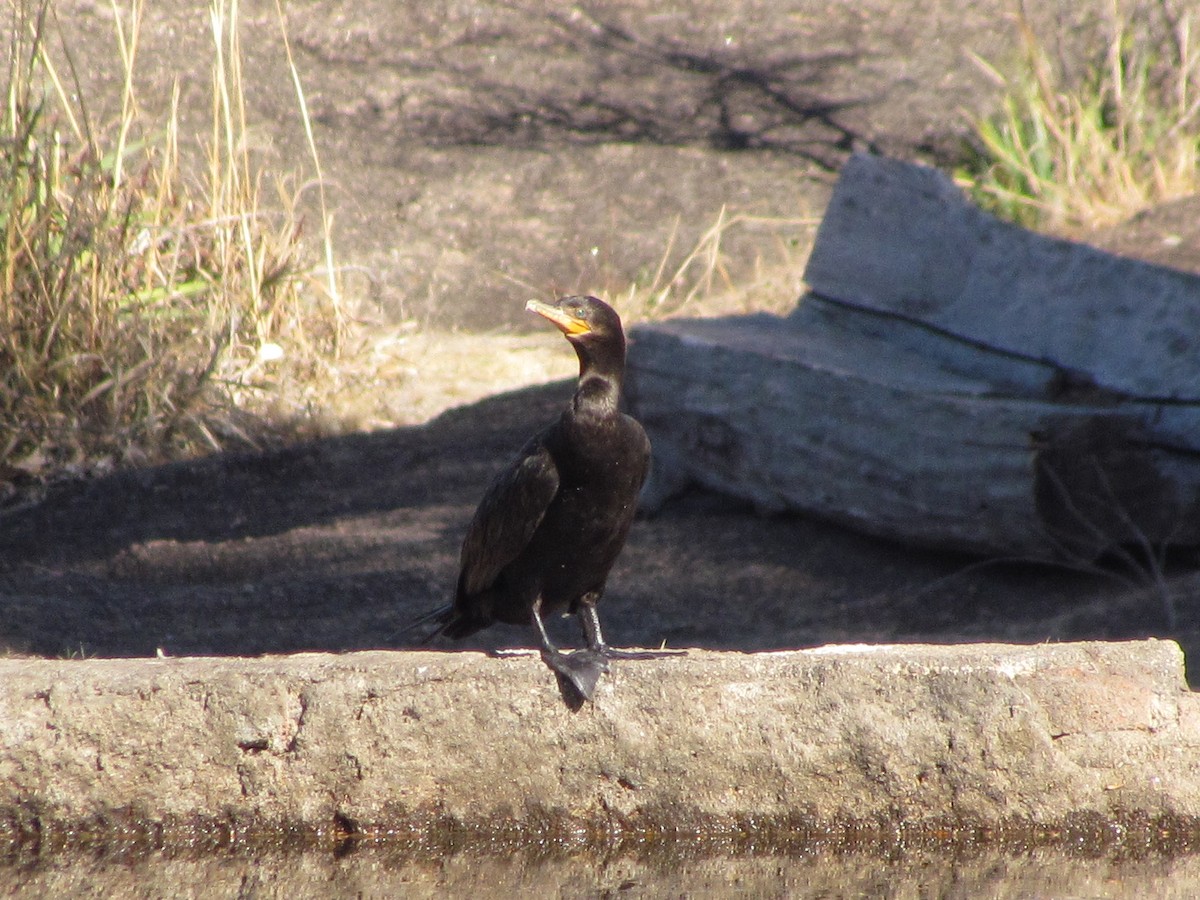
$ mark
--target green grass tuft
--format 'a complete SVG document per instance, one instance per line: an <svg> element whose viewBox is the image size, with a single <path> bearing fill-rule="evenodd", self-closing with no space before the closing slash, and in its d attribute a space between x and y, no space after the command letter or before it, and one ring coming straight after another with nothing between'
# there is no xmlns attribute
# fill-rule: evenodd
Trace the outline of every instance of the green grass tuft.
<svg viewBox="0 0 1200 900"><path fill-rule="evenodd" d="M958 175L979 202L1006 218L1029 226L1074 235L1121 221L1152 205L1200 192L1200 57L1190 37L1193 11L1184 6L1175 10L1167 0L1121 5L1114 2L1101 24L1098 51L1081 76L1069 77L1066 64L1057 63L1021 6L1016 18L1022 41L1021 74L1007 79L982 58L975 61L1008 89L1001 112L975 126L983 152Z"/></svg>

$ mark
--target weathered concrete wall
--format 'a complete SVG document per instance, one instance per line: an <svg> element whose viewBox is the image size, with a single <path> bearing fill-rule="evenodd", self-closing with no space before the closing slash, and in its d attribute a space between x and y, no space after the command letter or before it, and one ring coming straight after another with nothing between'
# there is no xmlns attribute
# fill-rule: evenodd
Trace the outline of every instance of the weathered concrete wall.
<svg viewBox="0 0 1200 900"><path fill-rule="evenodd" d="M631 830L767 827L816 828L841 825L1002 827L1019 822L1055 827L1084 819L1183 821L1200 816L1200 698L1185 689L1180 650L1170 641L1022 646L995 645L844 647L752 654L694 651L685 657L615 663L592 705L573 711L564 706L552 677L533 654L492 658L476 653L384 652L235 659L0 661L0 817L13 841L47 840L75 829L144 828L168 843L189 828L241 830L279 827L303 833L390 830L413 834L447 825L496 833L608 834Z"/></svg>

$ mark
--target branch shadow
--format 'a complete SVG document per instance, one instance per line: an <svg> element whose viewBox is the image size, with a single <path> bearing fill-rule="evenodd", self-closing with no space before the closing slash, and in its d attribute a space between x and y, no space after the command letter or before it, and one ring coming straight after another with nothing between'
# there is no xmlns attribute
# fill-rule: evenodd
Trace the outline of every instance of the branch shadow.
<svg viewBox="0 0 1200 900"><path fill-rule="evenodd" d="M406 80L416 79L435 96L429 103L414 103L412 113L399 109L411 101L407 94L395 98L396 109L375 111L382 115L398 112L406 122L404 130L435 146L496 145L526 149L546 149L563 144L640 143L666 146L699 145L726 151L766 150L792 154L833 172L852 149L878 150L842 117L846 111L881 101L873 96L836 97L835 81L849 81L846 74L862 63L863 52L851 49L796 53L791 38L752 46L698 46L676 36L642 36L595 9L576 6L569 10L531 11L509 5L524 27L501 25L485 35L474 34L418 56L371 61Z"/></svg>

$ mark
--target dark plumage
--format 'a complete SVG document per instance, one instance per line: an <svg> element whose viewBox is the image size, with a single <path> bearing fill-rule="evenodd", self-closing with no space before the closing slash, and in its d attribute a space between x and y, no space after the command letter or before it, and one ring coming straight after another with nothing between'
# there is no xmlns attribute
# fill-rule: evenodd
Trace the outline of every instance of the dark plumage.
<svg viewBox="0 0 1200 900"><path fill-rule="evenodd" d="M534 436L489 486L468 528L461 552L461 565L454 602L420 621L438 621L437 633L458 639L498 622L535 625L545 661L589 700L609 657L645 655L618 653L604 644L596 609L610 570L626 540L650 460L650 443L640 423L618 410L627 349L620 319L612 308L594 297L566 297L552 304L531 300L525 308L555 323L574 347L580 362L580 376L574 399L559 419ZM579 616L587 643L586 649L566 654L552 644L542 620L550 613L570 613Z"/></svg>

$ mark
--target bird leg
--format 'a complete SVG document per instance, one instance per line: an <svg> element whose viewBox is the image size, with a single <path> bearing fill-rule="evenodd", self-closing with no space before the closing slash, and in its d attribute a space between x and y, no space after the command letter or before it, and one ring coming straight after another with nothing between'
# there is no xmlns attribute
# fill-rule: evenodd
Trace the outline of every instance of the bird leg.
<svg viewBox="0 0 1200 900"><path fill-rule="evenodd" d="M532 609L533 620L537 629L541 643L541 657L548 667L569 681L583 698L590 701L600 677L609 670L606 654L593 647L567 654L555 646L548 635L541 614L542 602L540 596L534 603Z"/></svg>
<svg viewBox="0 0 1200 900"><path fill-rule="evenodd" d="M607 659L626 659L639 660L654 659L669 656L685 655L687 651L629 651L612 649L603 639L595 601L599 599L599 593L590 593L583 596L579 602L578 613L589 650Z"/></svg>
<svg viewBox="0 0 1200 900"><path fill-rule="evenodd" d="M580 599L578 613L588 648L599 653L606 654L610 649L604 640L602 634L596 606L597 594L588 594Z"/></svg>

